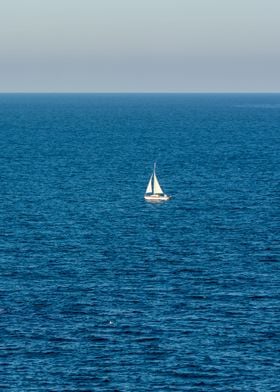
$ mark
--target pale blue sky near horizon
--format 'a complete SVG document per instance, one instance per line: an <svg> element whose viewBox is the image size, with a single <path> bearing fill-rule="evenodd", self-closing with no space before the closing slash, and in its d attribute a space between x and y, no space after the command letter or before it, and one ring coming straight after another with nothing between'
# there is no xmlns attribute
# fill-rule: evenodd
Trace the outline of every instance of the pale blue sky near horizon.
<svg viewBox="0 0 280 392"><path fill-rule="evenodd" d="M92 0L0 0L0 92L280 92L280 0Z"/></svg>

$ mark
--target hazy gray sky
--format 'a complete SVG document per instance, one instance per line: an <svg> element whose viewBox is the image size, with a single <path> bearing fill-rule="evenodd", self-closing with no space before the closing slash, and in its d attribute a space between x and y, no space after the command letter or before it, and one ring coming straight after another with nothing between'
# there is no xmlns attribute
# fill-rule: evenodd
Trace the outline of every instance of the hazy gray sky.
<svg viewBox="0 0 280 392"><path fill-rule="evenodd" d="M159 92L248 91L280 91L280 0L0 0L0 92L24 91L29 92L45 91L50 92L120 92L155 91Z"/></svg>

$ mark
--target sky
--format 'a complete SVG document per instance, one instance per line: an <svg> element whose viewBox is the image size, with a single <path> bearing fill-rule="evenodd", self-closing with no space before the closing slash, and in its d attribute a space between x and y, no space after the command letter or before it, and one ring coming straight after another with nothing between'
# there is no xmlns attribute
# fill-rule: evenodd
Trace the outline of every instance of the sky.
<svg viewBox="0 0 280 392"><path fill-rule="evenodd" d="M280 0L275 0L8 0L0 0L0 92L280 92Z"/></svg>

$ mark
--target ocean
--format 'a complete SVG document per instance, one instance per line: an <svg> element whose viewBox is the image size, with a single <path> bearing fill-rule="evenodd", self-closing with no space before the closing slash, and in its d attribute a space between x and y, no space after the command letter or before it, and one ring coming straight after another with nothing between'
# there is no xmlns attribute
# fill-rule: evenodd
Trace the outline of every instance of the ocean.
<svg viewBox="0 0 280 392"><path fill-rule="evenodd" d="M1 261L0 266L0 390L16 392L71 391L123 392L152 391L219 391L280 392L280 251L279 246L280 164L280 94L0 94L0 157L1 161L0 236ZM157 174L164 191L173 198L165 203L147 203L143 197L155 161L157 165Z"/></svg>

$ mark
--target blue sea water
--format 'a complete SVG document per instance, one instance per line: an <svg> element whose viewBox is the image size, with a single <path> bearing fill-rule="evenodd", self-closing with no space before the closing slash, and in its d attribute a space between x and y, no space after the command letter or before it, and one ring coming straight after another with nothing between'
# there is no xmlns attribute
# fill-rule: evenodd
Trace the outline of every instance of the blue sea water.
<svg viewBox="0 0 280 392"><path fill-rule="evenodd" d="M256 391L261 392L280 391L280 251L279 247L280 119L280 94L14 94L1 94L0 99L1 216L0 227L1 271L0 282L0 391L198 391ZM157 174L165 192L173 196L171 201L161 204L146 203L143 197L155 161L157 161Z"/></svg>

